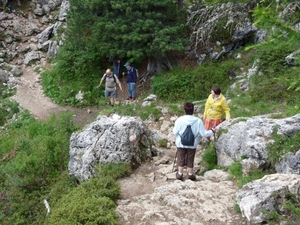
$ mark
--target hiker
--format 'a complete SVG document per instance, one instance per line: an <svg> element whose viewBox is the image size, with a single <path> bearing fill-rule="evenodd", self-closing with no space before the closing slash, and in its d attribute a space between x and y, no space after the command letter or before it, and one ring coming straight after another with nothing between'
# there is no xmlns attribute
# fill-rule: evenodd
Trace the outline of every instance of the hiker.
<svg viewBox="0 0 300 225"><path fill-rule="evenodd" d="M130 62L127 62L123 65L126 67L127 71L125 74L123 71L123 77L126 73L126 80L128 91L128 96L127 100L135 100L136 98L136 88L137 76L135 68L131 66Z"/></svg>
<svg viewBox="0 0 300 225"><path fill-rule="evenodd" d="M207 131L204 126L202 120L197 117L193 116L194 110L194 104L190 102L184 103L184 110L186 115L180 117L176 120L174 125L173 132L176 137L175 141L177 148L177 162L178 170L175 177L179 180L183 180L183 170L186 165L189 179L195 182L196 178L193 172L196 149L200 141L200 136L205 137L212 136L215 131L214 129ZM184 132L187 126L187 125L191 125L191 129L195 137L193 146L186 146L181 143L181 136Z"/></svg>
<svg viewBox="0 0 300 225"><path fill-rule="evenodd" d="M222 114L224 110L226 118L227 121L231 121L230 116L230 109L227 104L225 97L221 94L221 88L218 86L213 86L211 89L211 93L208 98L205 105L205 109L203 117L204 118L205 130L209 130L215 127L222 122ZM211 137L207 140L209 141L213 138Z"/></svg>
<svg viewBox="0 0 300 225"><path fill-rule="evenodd" d="M103 75L97 88L99 88L104 80L105 80L105 97L107 100L110 106L114 106L114 102L117 96L116 85L118 84L121 91L123 91L121 84L117 76L113 74L111 70L109 69L107 69L105 74Z"/></svg>
<svg viewBox="0 0 300 225"><path fill-rule="evenodd" d="M121 58L120 60L119 56L113 56L112 59L114 71L114 73L120 80L122 72L121 65Z"/></svg>

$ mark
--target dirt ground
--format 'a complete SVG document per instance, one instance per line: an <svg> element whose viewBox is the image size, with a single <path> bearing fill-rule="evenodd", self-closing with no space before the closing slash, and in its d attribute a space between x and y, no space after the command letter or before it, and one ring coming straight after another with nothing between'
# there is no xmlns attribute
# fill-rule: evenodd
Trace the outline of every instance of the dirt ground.
<svg viewBox="0 0 300 225"><path fill-rule="evenodd" d="M20 82L17 88L16 96L15 94L12 99L18 102L22 108L29 110L35 118L40 120L44 120L48 118L53 114L58 115L62 112L71 112L74 114L73 121L81 127L93 121L97 116L101 110L101 109L95 107L79 108L68 106L63 106L55 104L50 98L44 95L40 82L40 75L35 72L32 67L24 67L23 70L24 74L19 78ZM124 102L127 96L127 90L126 85L121 79L122 86L124 90L123 93L118 90L118 94L117 103L121 101ZM145 86L139 85L137 89L138 96L145 92Z"/></svg>

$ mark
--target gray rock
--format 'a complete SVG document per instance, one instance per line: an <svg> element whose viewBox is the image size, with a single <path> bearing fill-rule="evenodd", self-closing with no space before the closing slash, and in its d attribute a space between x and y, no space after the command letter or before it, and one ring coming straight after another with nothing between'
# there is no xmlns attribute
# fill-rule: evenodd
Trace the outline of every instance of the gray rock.
<svg viewBox="0 0 300 225"><path fill-rule="evenodd" d="M299 201L300 199L300 194L298 190L300 189L300 176L298 175L275 174L271 175L268 175L259 180L254 181L245 185L242 189L237 192L236 196L236 200L240 208L242 213L247 219L251 224L260 224L270 218L268 216L262 213L262 211L276 211L280 214L284 213L284 209L279 205L288 198L287 194L288 192L294 194Z"/></svg>
<svg viewBox="0 0 300 225"><path fill-rule="evenodd" d="M275 168L277 173L288 174L300 174L300 150L294 154L289 152L284 157L280 162L275 164Z"/></svg>
<svg viewBox="0 0 300 225"><path fill-rule="evenodd" d="M31 51L33 52L30 52L25 55L24 64L27 65L31 62L35 60L40 60L40 53L35 51Z"/></svg>
<svg viewBox="0 0 300 225"><path fill-rule="evenodd" d="M5 70L0 69L0 79L2 83L7 83L8 79L9 81L8 76Z"/></svg>
<svg viewBox="0 0 300 225"><path fill-rule="evenodd" d="M59 21L66 21L67 13L68 9L69 11L70 6L69 1L65 0L63 0L61 4L60 10L58 18Z"/></svg>
<svg viewBox="0 0 300 225"><path fill-rule="evenodd" d="M42 44L50 39L52 34L54 25L52 25L48 27L43 31L39 34L37 36L39 45L40 44Z"/></svg>
<svg viewBox="0 0 300 225"><path fill-rule="evenodd" d="M272 119L265 116L260 116L249 118L237 118L229 122L224 122L217 127L219 135L220 135L215 144L218 157L218 164L222 166L228 166L235 161L242 161L248 159L252 160L241 164L246 166L245 171L254 166L257 168L263 167L268 159L268 153L267 148L268 144L273 143L272 134L277 129L277 134L290 136L295 132L300 130L300 113L292 117L281 119Z"/></svg>
<svg viewBox="0 0 300 225"><path fill-rule="evenodd" d="M103 116L98 116L97 120L89 125L81 132L73 133L70 139L70 160L68 165L68 169L71 176L74 177L80 181L84 181L90 179L94 174L95 166L99 163L105 163L112 162L116 163L123 162L128 162L132 168L136 168L147 158L151 158L151 146L150 142L151 138L151 132L138 117L122 117L115 115L111 117Z"/></svg>
<svg viewBox="0 0 300 225"><path fill-rule="evenodd" d="M58 45L57 41L49 41L49 45L47 53L47 58L56 58L60 46Z"/></svg>
<svg viewBox="0 0 300 225"><path fill-rule="evenodd" d="M13 75L14 76L18 77L22 75L23 73L22 68L19 66L12 66L12 70L10 71Z"/></svg>

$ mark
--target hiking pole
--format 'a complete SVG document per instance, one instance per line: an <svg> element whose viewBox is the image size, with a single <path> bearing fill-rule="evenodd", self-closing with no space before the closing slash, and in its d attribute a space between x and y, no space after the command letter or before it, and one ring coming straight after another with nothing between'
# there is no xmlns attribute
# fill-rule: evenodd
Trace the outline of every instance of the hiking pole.
<svg viewBox="0 0 300 225"><path fill-rule="evenodd" d="M177 149L175 156L172 169L172 172L174 172L175 163L177 158L178 151Z"/></svg>

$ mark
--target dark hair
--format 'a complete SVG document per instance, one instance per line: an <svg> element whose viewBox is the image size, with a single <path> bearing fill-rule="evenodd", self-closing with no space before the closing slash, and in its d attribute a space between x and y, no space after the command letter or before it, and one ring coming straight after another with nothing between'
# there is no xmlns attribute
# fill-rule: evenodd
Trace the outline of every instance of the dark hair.
<svg viewBox="0 0 300 225"><path fill-rule="evenodd" d="M220 95L221 93L221 88L218 86L214 86L210 89L213 90L216 95Z"/></svg>
<svg viewBox="0 0 300 225"><path fill-rule="evenodd" d="M184 105L184 109L186 114L189 115L193 115L194 111L194 104L190 102L186 102Z"/></svg>

